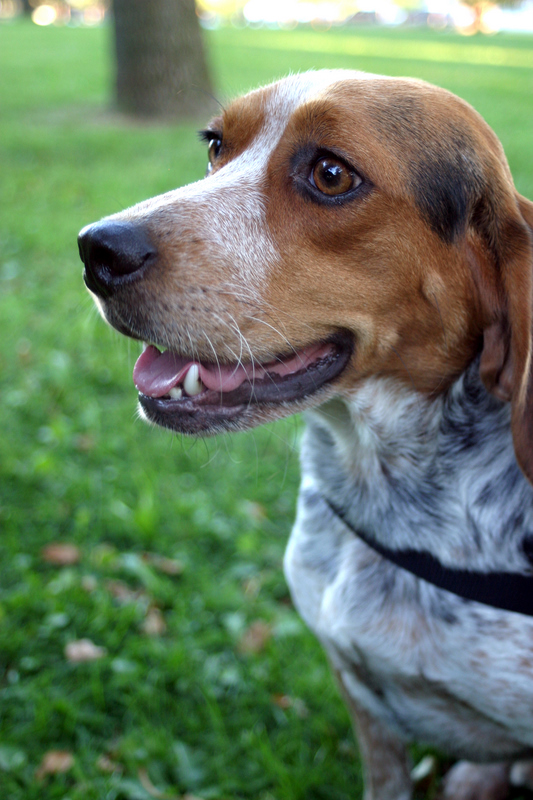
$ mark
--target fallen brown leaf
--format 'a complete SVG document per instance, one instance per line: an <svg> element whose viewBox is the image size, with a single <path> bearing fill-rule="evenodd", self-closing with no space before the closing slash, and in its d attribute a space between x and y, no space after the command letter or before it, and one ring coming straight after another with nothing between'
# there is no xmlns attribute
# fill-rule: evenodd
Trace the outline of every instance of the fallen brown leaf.
<svg viewBox="0 0 533 800"><path fill-rule="evenodd" d="M246 514L255 522L260 522L266 519L267 515L266 508L261 504L257 502L253 501L244 501L243 506Z"/></svg>
<svg viewBox="0 0 533 800"><path fill-rule="evenodd" d="M81 557L81 553L78 547L72 544L62 543L52 543L42 548L41 555L45 562L59 566L71 565L79 562Z"/></svg>
<svg viewBox="0 0 533 800"><path fill-rule="evenodd" d="M247 598L253 599L257 598L262 587L263 580L261 576L255 575L243 581L243 587L244 593Z"/></svg>
<svg viewBox="0 0 533 800"><path fill-rule="evenodd" d="M149 607L146 617L141 626L144 633L150 636L159 636L166 632L167 626L164 618L160 610L156 607Z"/></svg>
<svg viewBox="0 0 533 800"><path fill-rule="evenodd" d="M278 694L272 696L273 703L283 710L287 710L293 706L293 700L290 696Z"/></svg>
<svg viewBox="0 0 533 800"><path fill-rule="evenodd" d="M108 590L118 602L125 605L131 603L135 603L141 600L147 600L147 595L143 590L139 589L134 590L121 580L108 580L105 585Z"/></svg>
<svg viewBox="0 0 533 800"><path fill-rule="evenodd" d="M109 774L118 773L123 771L123 766L108 756L104 754L99 757L96 762L97 768L101 771Z"/></svg>
<svg viewBox="0 0 533 800"><path fill-rule="evenodd" d="M309 716L309 711L301 698L295 698L288 695L277 694L272 696L272 702L280 708L284 710L293 709L299 718L303 719Z"/></svg>
<svg viewBox="0 0 533 800"><path fill-rule="evenodd" d="M238 647L239 651L243 653L250 653L255 654L262 651L272 636L272 629L269 624L262 620L255 620L246 630L240 640Z"/></svg>
<svg viewBox="0 0 533 800"><path fill-rule="evenodd" d="M69 771L74 766L74 758L71 752L65 751L48 751L44 755L40 765L35 773L37 780L41 780L48 775L59 774Z"/></svg>
<svg viewBox="0 0 533 800"><path fill-rule="evenodd" d="M68 661L72 663L79 663L98 660L106 656L107 652L105 648L97 646L90 639L83 639L69 642L65 647L65 655Z"/></svg>
<svg viewBox="0 0 533 800"><path fill-rule="evenodd" d="M90 593L96 590L97 586L98 586L98 582L96 577L92 575L84 575L81 580L81 585L84 591Z"/></svg>
<svg viewBox="0 0 533 800"><path fill-rule="evenodd" d="M17 344L17 352L21 365L26 366L30 363L32 359L31 346L31 342L26 339L21 339Z"/></svg>
<svg viewBox="0 0 533 800"><path fill-rule="evenodd" d="M172 559L151 553L143 553L143 559L152 566L159 571L172 576L180 575L184 570L183 563L176 559Z"/></svg>
<svg viewBox="0 0 533 800"><path fill-rule="evenodd" d="M89 452L95 449L96 443L94 437L90 434L81 434L77 436L75 442L75 446L78 451L83 452Z"/></svg>
<svg viewBox="0 0 533 800"><path fill-rule="evenodd" d="M151 797L158 798L158 800L180 800L179 796L172 793L172 795L157 789L151 781L147 771L145 768L139 768L138 773L139 780L144 789L149 793Z"/></svg>

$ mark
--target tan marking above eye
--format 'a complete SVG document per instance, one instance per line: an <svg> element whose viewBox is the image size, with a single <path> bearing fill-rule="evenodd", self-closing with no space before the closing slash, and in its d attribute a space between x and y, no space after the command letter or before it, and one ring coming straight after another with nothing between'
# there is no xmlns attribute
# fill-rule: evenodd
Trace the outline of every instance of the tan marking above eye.
<svg viewBox="0 0 533 800"><path fill-rule="evenodd" d="M337 196L346 193L357 186L361 183L361 178L342 161L333 157L326 156L320 159L314 166L311 177L311 182L320 192L329 196Z"/></svg>

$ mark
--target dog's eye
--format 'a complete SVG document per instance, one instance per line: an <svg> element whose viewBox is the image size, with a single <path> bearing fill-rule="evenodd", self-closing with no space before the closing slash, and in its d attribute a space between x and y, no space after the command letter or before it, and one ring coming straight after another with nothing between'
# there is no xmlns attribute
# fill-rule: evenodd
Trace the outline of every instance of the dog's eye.
<svg viewBox="0 0 533 800"><path fill-rule="evenodd" d="M222 140L219 138L213 138L209 141L208 150L208 155L209 161L207 171L210 172L213 167L216 160L219 156L222 144Z"/></svg>
<svg viewBox="0 0 533 800"><path fill-rule="evenodd" d="M310 177L310 182L322 193L329 196L337 196L346 193L355 188L362 182L361 178L342 161L333 157L323 157L315 164Z"/></svg>

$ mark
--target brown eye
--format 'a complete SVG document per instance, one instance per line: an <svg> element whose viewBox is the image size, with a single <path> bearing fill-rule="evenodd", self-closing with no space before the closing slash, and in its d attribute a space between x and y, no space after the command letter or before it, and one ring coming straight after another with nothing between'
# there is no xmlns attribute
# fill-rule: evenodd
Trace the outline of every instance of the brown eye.
<svg viewBox="0 0 533 800"><path fill-rule="evenodd" d="M311 183L321 192L329 196L335 196L344 194L354 188L362 182L357 174L350 170L348 166L341 161L332 157L323 157L314 166L311 177Z"/></svg>
<svg viewBox="0 0 533 800"><path fill-rule="evenodd" d="M210 172L214 164L220 153L222 142L221 138L214 138L209 141L208 152L209 163L208 166L208 172Z"/></svg>

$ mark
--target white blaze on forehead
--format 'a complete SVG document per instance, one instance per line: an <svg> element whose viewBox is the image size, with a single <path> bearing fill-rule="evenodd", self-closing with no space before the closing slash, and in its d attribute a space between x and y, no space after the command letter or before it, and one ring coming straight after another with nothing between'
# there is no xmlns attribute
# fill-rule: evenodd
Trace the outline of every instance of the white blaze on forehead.
<svg viewBox="0 0 533 800"><path fill-rule="evenodd" d="M113 215L115 219L144 219L148 222L165 218L166 227L176 213L176 232L179 237L179 227L192 218L199 236L204 238L206 251L228 265L228 281L236 280L246 285L248 291L258 291L268 278L269 269L277 260L276 244L267 227L265 210L266 200L264 185L269 161L281 138L293 114L299 106L324 90L327 86L346 78L367 77L364 73L341 70L324 70L291 76L269 86L254 91L264 93L264 124L246 150L211 176L143 202L119 214Z"/></svg>

